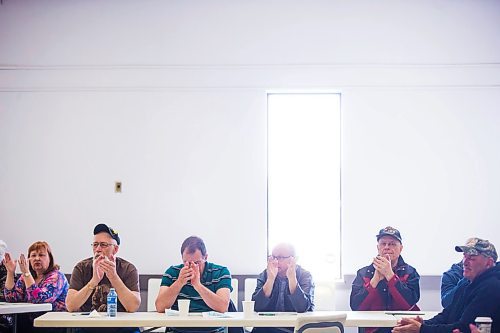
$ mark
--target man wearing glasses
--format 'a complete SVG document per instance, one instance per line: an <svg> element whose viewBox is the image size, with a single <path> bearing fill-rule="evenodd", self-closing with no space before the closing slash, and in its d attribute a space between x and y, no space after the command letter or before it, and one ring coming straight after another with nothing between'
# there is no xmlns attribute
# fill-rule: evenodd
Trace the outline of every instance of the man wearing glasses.
<svg viewBox="0 0 500 333"><path fill-rule="evenodd" d="M170 308L178 310L178 300L182 299L186 299L190 300L189 312L203 312L208 311L227 312L229 307L231 287L231 276L228 268L207 261L208 256L206 248L202 239L195 236L191 236L184 240L181 246L181 254L183 263L169 267L163 275L160 290L155 303L157 311L161 313ZM170 328L174 332L224 332L224 328Z"/></svg>
<svg viewBox="0 0 500 333"><path fill-rule="evenodd" d="M291 244L283 243L276 246L273 250L267 261L267 269L260 274L257 280L257 287L251 298L255 301L255 311L260 312L305 312L314 310L314 285L311 274L300 266L296 264L296 256L294 247ZM288 331L293 332L293 328L254 328L252 332L279 332Z"/></svg>
<svg viewBox="0 0 500 333"><path fill-rule="evenodd" d="M93 252L93 257L82 260L74 267L70 281L70 285L66 301L66 305L69 312L83 311L85 312L95 310L99 312L106 312L107 308L107 295L111 287L115 288L118 298L118 311L125 312L135 312L139 308L141 300L139 286L139 276L136 267L131 263L123 259L116 256L119 249L120 241L118 233L113 229L104 224L98 224L94 229L94 239L91 245ZM134 328L122 330L118 332L134 332L138 330Z"/></svg>

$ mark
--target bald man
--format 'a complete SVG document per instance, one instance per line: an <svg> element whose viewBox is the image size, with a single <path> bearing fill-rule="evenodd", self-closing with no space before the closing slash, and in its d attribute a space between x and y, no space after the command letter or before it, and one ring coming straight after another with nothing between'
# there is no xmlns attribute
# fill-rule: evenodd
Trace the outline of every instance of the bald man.
<svg viewBox="0 0 500 333"><path fill-rule="evenodd" d="M256 289L251 298L255 301L255 311L260 312L270 311L275 312L299 312L314 311L313 299L314 295L314 285L311 274L296 264L296 256L294 247L291 244L283 243L276 246L272 251L272 255L268 257L267 268L258 277ZM254 328L252 332L279 332L288 331L293 332L293 328Z"/></svg>

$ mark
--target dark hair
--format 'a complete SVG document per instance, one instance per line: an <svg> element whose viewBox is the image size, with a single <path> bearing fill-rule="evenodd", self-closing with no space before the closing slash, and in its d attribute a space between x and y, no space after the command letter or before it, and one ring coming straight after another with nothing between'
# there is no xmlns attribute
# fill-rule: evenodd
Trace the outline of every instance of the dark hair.
<svg viewBox="0 0 500 333"><path fill-rule="evenodd" d="M50 247L48 243L44 241L37 241L30 246L28 250L28 259L32 251L46 250L49 256L50 260L49 265L47 269L44 273L45 274L50 272L54 270L59 270L59 265L55 264L54 261L53 255ZM34 278L38 277L37 276L36 272L32 269L31 262L29 262L29 267L30 271Z"/></svg>
<svg viewBox="0 0 500 333"><path fill-rule="evenodd" d="M207 251L204 243L202 239L196 236L191 236L187 238L186 238L182 244L181 249L181 255L183 254L186 249L188 254L193 254L196 250L200 250L201 254L205 256Z"/></svg>

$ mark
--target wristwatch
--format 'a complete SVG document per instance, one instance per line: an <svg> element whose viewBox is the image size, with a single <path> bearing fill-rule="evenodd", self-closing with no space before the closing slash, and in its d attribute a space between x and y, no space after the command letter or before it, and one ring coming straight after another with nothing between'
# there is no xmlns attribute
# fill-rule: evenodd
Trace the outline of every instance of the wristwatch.
<svg viewBox="0 0 500 333"><path fill-rule="evenodd" d="M30 272L26 272L22 274L26 277L32 276L31 275L31 273Z"/></svg>

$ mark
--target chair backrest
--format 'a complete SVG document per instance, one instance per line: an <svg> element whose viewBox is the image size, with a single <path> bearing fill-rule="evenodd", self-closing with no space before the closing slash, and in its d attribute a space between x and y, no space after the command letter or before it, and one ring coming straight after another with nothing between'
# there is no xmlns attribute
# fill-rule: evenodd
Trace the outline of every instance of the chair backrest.
<svg viewBox="0 0 500 333"><path fill-rule="evenodd" d="M148 281L147 304L147 312L153 311L157 311L156 310L155 302L159 292L161 283L161 278L150 278ZM237 307L238 301L238 279L232 279L231 283L233 290L230 295L230 298Z"/></svg>
<svg viewBox="0 0 500 333"><path fill-rule="evenodd" d="M252 299L252 295L254 292L257 286L257 279L255 278L246 278L245 281L244 290L245 300L250 300Z"/></svg>
<svg viewBox="0 0 500 333"><path fill-rule="evenodd" d="M155 302L159 292L161 283L161 279L159 278L150 278L148 281L147 303L147 311L156 311L156 309Z"/></svg>
<svg viewBox="0 0 500 333"><path fill-rule="evenodd" d="M335 311L335 286L334 282L317 282L315 284L314 295L314 299L315 311Z"/></svg>
<svg viewBox="0 0 500 333"><path fill-rule="evenodd" d="M230 298L233 302L236 308L238 307L238 288L239 286L238 279L233 278L231 281L232 290L230 294Z"/></svg>
<svg viewBox="0 0 500 333"><path fill-rule="evenodd" d="M341 314L323 315L319 315L309 314L299 315L297 318L294 332L297 333L344 333L344 324L346 319L347 313L339 313Z"/></svg>

